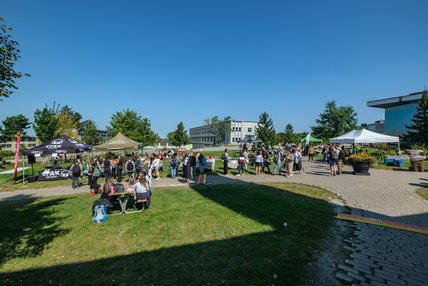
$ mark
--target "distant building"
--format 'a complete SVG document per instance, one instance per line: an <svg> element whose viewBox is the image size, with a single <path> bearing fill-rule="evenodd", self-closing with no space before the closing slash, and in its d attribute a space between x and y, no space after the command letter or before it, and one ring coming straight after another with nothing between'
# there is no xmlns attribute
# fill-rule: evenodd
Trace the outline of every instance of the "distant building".
<svg viewBox="0 0 428 286"><path fill-rule="evenodd" d="M397 136L407 133L406 125L411 125L411 121L415 113L417 108L418 102L422 97L422 91L417 93L412 93L408 95L378 100L368 101L367 104L368 107L382 108L385 109L385 113L384 134L388 135Z"/></svg>
<svg viewBox="0 0 428 286"><path fill-rule="evenodd" d="M215 142L215 136L212 125L205 125L192 128L189 129L189 134L191 143L194 148L211 147L221 144L234 145L238 145L245 138L251 136L255 136L255 129L258 123L251 121L244 121L232 120L228 129L230 130L226 135L225 142Z"/></svg>
<svg viewBox="0 0 428 286"><path fill-rule="evenodd" d="M37 142L36 137L28 136L22 136L21 139L20 147L22 148L29 149L34 147L37 146L38 143ZM2 140L0 143L0 148L1 150L14 151L16 150L16 139L12 139L14 140Z"/></svg>
<svg viewBox="0 0 428 286"><path fill-rule="evenodd" d="M367 128L370 132L371 131L378 133L383 134L385 133L385 120L378 120L373 123L367 124Z"/></svg>

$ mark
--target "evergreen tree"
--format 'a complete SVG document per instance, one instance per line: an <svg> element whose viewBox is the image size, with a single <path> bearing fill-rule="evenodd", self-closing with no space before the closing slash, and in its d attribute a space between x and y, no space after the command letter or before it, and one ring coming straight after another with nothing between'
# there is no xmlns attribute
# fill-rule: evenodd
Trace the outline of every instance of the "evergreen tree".
<svg viewBox="0 0 428 286"><path fill-rule="evenodd" d="M59 106L55 106L55 102L52 107L48 109L47 103L42 110L37 109L34 114L34 119L33 128L35 132L37 137L40 141L45 142L51 139L55 138L55 133L57 126L57 121L56 117Z"/></svg>
<svg viewBox="0 0 428 286"><path fill-rule="evenodd" d="M3 139L10 139L8 140L15 138L16 135L19 129L21 132L21 136L25 136L26 134L25 129L28 129L31 125L28 118L27 119L24 115L20 114L21 115L6 117L6 119L2 121L3 127L4 128L0 127L0 131Z"/></svg>
<svg viewBox="0 0 428 286"><path fill-rule="evenodd" d="M255 132L256 136L265 144L266 148L275 142L275 130L273 126L273 122L268 113L264 112L259 116L259 120L258 124L255 129Z"/></svg>
<svg viewBox="0 0 428 286"><path fill-rule="evenodd" d="M80 124L80 128L82 132L81 140L85 143L93 146L96 145L100 144L102 141L102 139L97 129L97 127L94 121L90 120L86 120Z"/></svg>
<svg viewBox="0 0 428 286"><path fill-rule="evenodd" d="M320 114L320 118L315 120L318 125L311 127L314 136L322 139L327 140L336 137L357 128L357 114L351 106L343 106L337 107L335 99L331 101L326 103L326 106L324 112Z"/></svg>
<svg viewBox="0 0 428 286"><path fill-rule="evenodd" d="M297 134L294 133L294 129L292 125L291 124L287 124L284 131L284 143L295 143L297 142L299 138L298 138Z"/></svg>
<svg viewBox="0 0 428 286"><path fill-rule="evenodd" d="M70 108L66 105L65 106L58 110L57 114L56 115L57 120L57 124L55 132L55 137L61 136L62 135L66 135L72 138L77 139L78 135L77 130L80 124L81 115L79 113L75 112Z"/></svg>
<svg viewBox="0 0 428 286"><path fill-rule="evenodd" d="M188 135L184 125L183 122L180 122L177 126L176 130L173 132L172 141L171 143L175 146L182 146L189 143L190 141L190 139Z"/></svg>
<svg viewBox="0 0 428 286"><path fill-rule="evenodd" d="M401 138L403 142L403 145L410 147L414 145L428 146L428 91L424 90L421 98L418 103L417 110L412 119L412 124L406 126L407 130L408 130L407 134L403 135Z"/></svg>

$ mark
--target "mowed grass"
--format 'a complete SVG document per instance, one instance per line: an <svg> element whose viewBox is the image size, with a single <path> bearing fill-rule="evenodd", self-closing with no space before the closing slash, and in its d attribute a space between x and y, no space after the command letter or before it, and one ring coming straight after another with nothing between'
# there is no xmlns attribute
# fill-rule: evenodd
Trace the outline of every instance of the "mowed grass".
<svg viewBox="0 0 428 286"><path fill-rule="evenodd" d="M416 191L418 195L419 195L426 200L428 200L428 186L424 187L422 187L417 189Z"/></svg>
<svg viewBox="0 0 428 286"><path fill-rule="evenodd" d="M152 208L136 214L110 216L105 224L95 224L91 222L91 206L94 199L86 195L80 195L0 204L0 221L2 228L0 239L0 281L7 285L84 285L206 285L210 284L247 285L302 285L308 281L311 271L310 264L320 247L322 238L328 236L328 230L334 219L332 206L326 202L334 196L326 190L294 184L277 184L265 185L243 184L239 185L219 185L188 188L164 188L154 190Z"/></svg>

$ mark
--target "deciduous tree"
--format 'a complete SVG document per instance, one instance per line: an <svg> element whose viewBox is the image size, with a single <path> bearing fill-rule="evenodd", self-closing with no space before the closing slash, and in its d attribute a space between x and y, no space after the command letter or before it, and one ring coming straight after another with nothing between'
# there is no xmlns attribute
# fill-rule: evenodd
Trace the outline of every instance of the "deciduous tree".
<svg viewBox="0 0 428 286"><path fill-rule="evenodd" d="M18 59L22 57L20 55L20 51L18 48L19 44L10 34L13 28L4 24L0 24L0 101L4 97L9 97L17 87L15 83L15 80L20 78L25 75L25 76L29 76L28 74L24 74L20 72L14 71L14 66ZM3 22L3 18L0 16L0 23Z"/></svg>
<svg viewBox="0 0 428 286"><path fill-rule="evenodd" d="M151 125L150 121L146 118L142 119L140 115L137 114L137 112L129 109L118 112L112 115L110 125L107 129L108 134L113 137L120 132L131 139L136 141L145 145L152 145L155 141L159 139L159 136L151 130Z"/></svg>
<svg viewBox="0 0 428 286"><path fill-rule="evenodd" d="M51 139L55 138L55 134L57 126L57 113L60 105L56 105L54 101L53 107L47 107L47 103L43 109L37 109L34 114L34 119L33 128L36 134L37 138L43 142L45 142Z"/></svg>

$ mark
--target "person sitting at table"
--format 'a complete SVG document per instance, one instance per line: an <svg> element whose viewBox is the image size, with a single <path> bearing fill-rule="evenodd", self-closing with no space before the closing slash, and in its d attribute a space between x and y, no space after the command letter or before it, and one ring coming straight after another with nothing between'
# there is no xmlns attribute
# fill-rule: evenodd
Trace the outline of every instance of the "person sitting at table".
<svg viewBox="0 0 428 286"><path fill-rule="evenodd" d="M52 169L61 169L61 167L58 161L59 160L54 160L53 164Z"/></svg>
<svg viewBox="0 0 428 286"><path fill-rule="evenodd" d="M145 203L145 207L148 208L150 207L151 197L151 190L149 185L147 181L145 176L141 176L140 178L139 176L138 182L134 185L135 195L136 200L143 199L147 199L147 201Z"/></svg>

